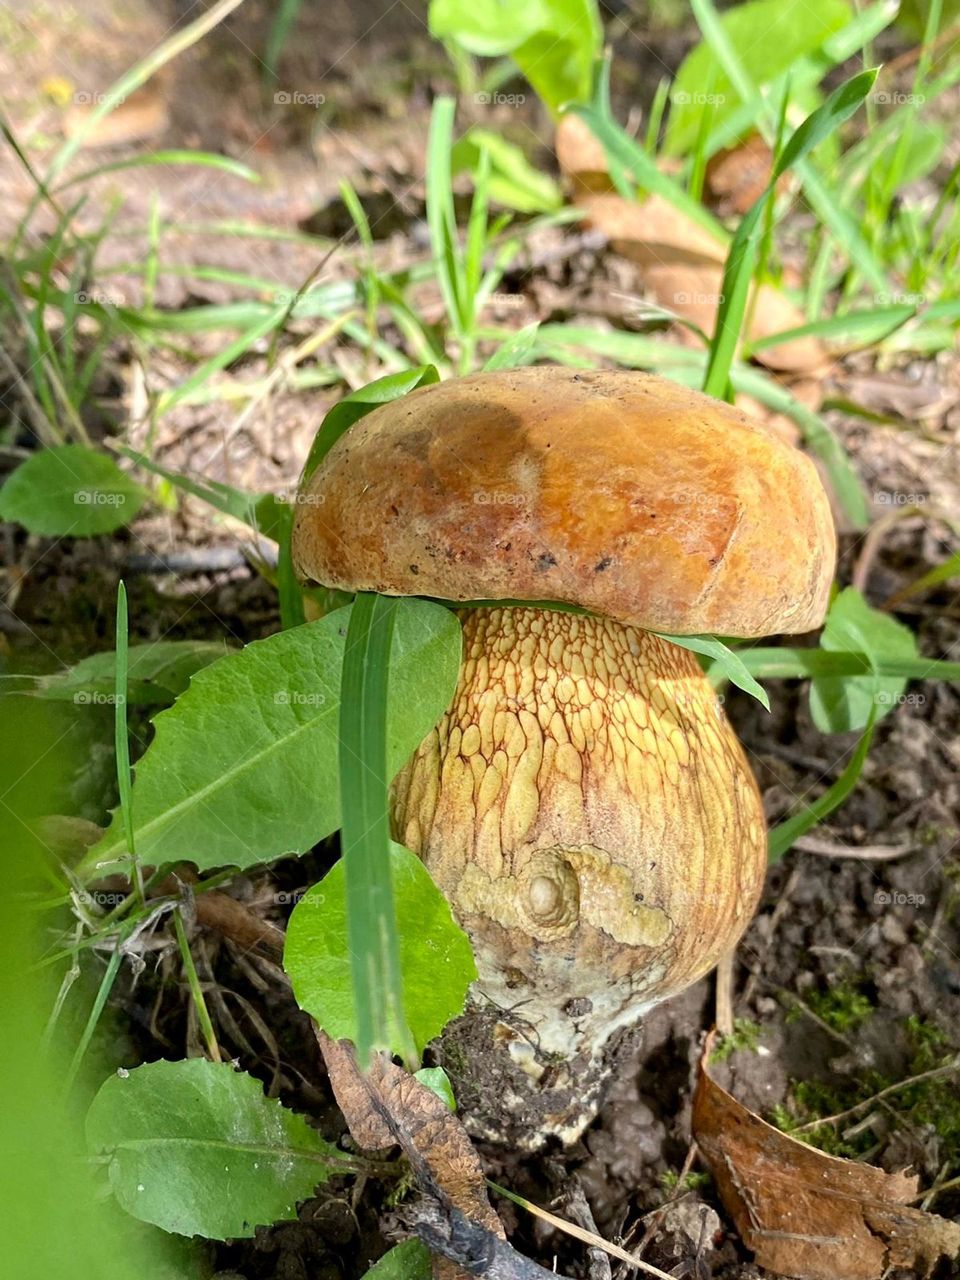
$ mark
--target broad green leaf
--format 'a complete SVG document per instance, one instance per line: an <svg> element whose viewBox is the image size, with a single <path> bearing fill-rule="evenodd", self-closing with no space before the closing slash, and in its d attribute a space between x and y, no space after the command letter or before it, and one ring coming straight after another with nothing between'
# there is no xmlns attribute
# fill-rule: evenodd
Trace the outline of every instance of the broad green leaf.
<svg viewBox="0 0 960 1280"><path fill-rule="evenodd" d="M847 765L839 777L817 800L771 830L768 839L768 857L771 864L779 861L797 839L811 829L842 804L852 791L862 771L872 740L875 722L873 709L864 731Z"/></svg>
<svg viewBox="0 0 960 1280"><path fill-rule="evenodd" d="M532 0L528 3L517 4L509 0L429 0L429 27L431 35L440 40L454 40L469 52L479 56L496 57L509 53L540 30L549 27L550 17L546 0Z"/></svg>
<svg viewBox="0 0 960 1280"><path fill-rule="evenodd" d="M454 920L449 905L416 855L391 841L390 852L394 896L400 929L400 963L408 1019L419 1052L463 1009L468 986L477 976L469 940ZM333 1039L358 1039L358 1019L353 997L347 929L345 869L342 860L298 902L288 923L283 964L290 978L297 1001ZM392 1049L397 1052L402 1047L395 1028Z"/></svg>
<svg viewBox="0 0 960 1280"><path fill-rule="evenodd" d="M430 32L440 40L452 40L471 53L481 56L509 55L550 110L554 113L566 101L585 101L590 95L593 67L601 48L603 35L596 0L464 0L431 0L429 11Z"/></svg>
<svg viewBox="0 0 960 1280"><path fill-rule="evenodd" d="M664 635L663 638L677 645L712 659L711 678L716 679L717 675L756 698L766 710L770 711L769 698L765 691L747 669L738 653L731 649L717 638L708 636L682 636Z"/></svg>
<svg viewBox="0 0 960 1280"><path fill-rule="evenodd" d="M523 213L551 212L562 207L563 199L559 186L551 177L534 167L520 147L492 131L476 127L454 144L451 151L451 167L454 174L466 171L472 174L477 172L483 152L489 156L490 168L488 190L491 201Z"/></svg>
<svg viewBox="0 0 960 1280"><path fill-rule="evenodd" d="M103 1084L88 1110L86 1125L89 1153L107 1157L110 1185L117 1200L128 1213L172 1233L220 1239L253 1237L256 1225L295 1219L297 1202L311 1196L318 1184L349 1169L349 1162L339 1150L323 1140L300 1115L265 1097L261 1082L227 1064L216 1064L200 1058L177 1061L158 1060L113 1076Z"/></svg>
<svg viewBox="0 0 960 1280"><path fill-rule="evenodd" d="M871 675L858 676L820 676L813 679L810 691L810 709L815 726L823 733L841 733L864 728L871 719L878 720L895 708L903 696L907 681L904 677ZM911 660L919 656L915 637L910 629L889 615L870 606L855 588L849 587L840 593L832 603L820 641L822 648L827 651L866 653L870 659L884 657Z"/></svg>
<svg viewBox="0 0 960 1280"><path fill-rule="evenodd" d="M0 519L17 522L33 534L57 537L83 537L113 532L127 523L137 514L146 499L145 491L107 455L77 444L68 444L37 451L24 461L0 488Z"/></svg>
<svg viewBox="0 0 960 1280"><path fill-rule="evenodd" d="M415 1072L413 1077L433 1091L446 1105L451 1112L456 1112L456 1102L451 1083L443 1067L425 1067Z"/></svg>
<svg viewBox="0 0 960 1280"><path fill-rule="evenodd" d="M411 1237L391 1249L372 1265L364 1275L363 1280L430 1280L432 1272L430 1252L418 1238Z"/></svg>
<svg viewBox="0 0 960 1280"><path fill-rule="evenodd" d="M736 50L754 85L767 85L801 59L815 51L850 22L851 10L845 0L754 0L727 10L719 19L722 32ZM696 142L704 108L709 105L714 111L714 129L744 102L709 43L705 39L685 58L674 81L671 95L672 105L664 148L671 155L684 155Z"/></svg>
<svg viewBox="0 0 960 1280"><path fill-rule="evenodd" d="M421 366L380 378L348 394L328 411L316 433L304 468L301 483L306 481L339 438L356 422L376 407L402 397L418 387L439 382L439 376L434 366Z"/></svg>
<svg viewBox="0 0 960 1280"><path fill-rule="evenodd" d="M128 696L131 701L147 704L170 702L186 689L192 676L199 670L225 656L230 650L223 642L187 640L181 641L162 641L130 646L128 653ZM113 650L91 655L63 671L39 677L33 695L52 699L73 701L79 705L106 702L114 690L116 656Z"/></svg>
<svg viewBox="0 0 960 1280"><path fill-rule="evenodd" d="M138 856L145 865L162 865L181 860L193 861L202 869L224 866L247 867L289 853L302 853L339 827L338 736L340 677L349 609L341 609L319 620L255 642L196 673L174 706L155 717L155 738L137 766L133 794L134 822ZM460 665L460 630L455 616L440 605L406 598L399 603L395 633L388 713L388 765L392 776L410 756L450 702ZM125 844L116 817L104 838L88 852L77 872L91 877L126 856Z"/></svg>

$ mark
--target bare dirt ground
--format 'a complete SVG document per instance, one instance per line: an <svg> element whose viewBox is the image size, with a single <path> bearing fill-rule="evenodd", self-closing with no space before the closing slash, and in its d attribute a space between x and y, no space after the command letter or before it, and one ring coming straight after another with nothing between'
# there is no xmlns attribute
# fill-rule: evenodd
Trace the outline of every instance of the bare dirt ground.
<svg viewBox="0 0 960 1280"><path fill-rule="evenodd" d="M735 1014L755 1025L725 1066L731 1092L755 1110L805 1121L843 1110L960 1052L960 695L955 688L923 681L880 727L862 779L850 801L770 872L764 904L737 953ZM124 203L101 260L109 266L137 260L152 201L176 228L163 235L164 262L228 267L296 287L318 266L314 242L267 242L189 229L227 217L339 237L348 229L336 184L348 176L371 210L383 265L423 257L423 149L431 95L451 82L442 51L427 38L422 4L309 4L280 71L283 92L324 96L322 106L280 106L262 88L259 59L271 6L251 2L127 106L125 138L80 155L79 165L153 146L205 147L241 159L262 174L259 187L199 170L162 168L100 179L91 203L122 192ZM676 1179L689 1149L690 1081L714 1009L711 978L655 1013L595 1124L575 1148L533 1158L490 1148L482 1152L490 1177L563 1214L574 1178L581 1183L600 1231L674 1274L704 1280L758 1276L706 1178ZM235 533L190 501L174 512L150 512L111 541L46 543L6 533L2 553L16 601L0 613L0 648L10 669L44 669L110 646L117 575L126 576L137 638L200 636L246 642L276 629L276 597L247 564ZM898 421L882 426L827 410L883 515L897 494L917 494L916 513L889 523L880 539L844 533L841 575L879 605L957 548L938 512L957 512L960 382L952 355L927 361L900 359L881 369L859 356L836 368L827 394L869 404ZM0 11L0 75L13 125L37 159L69 124L78 95L94 95L189 12L191 6L124 0L42 6L15 1ZM250 959L212 933L194 937L201 974L220 993L214 1008L221 1045L334 1140L343 1136L312 1035L278 967ZM178 409L165 420L153 454L162 464L269 491L292 487L323 410L341 391L335 387L306 395L277 394L266 412L235 431L236 409L223 404ZM301 1207L300 1221L260 1231L254 1241L205 1247L209 1274L252 1280L355 1280L387 1246L393 1219L374 1188L329 1190ZM856 738L821 736L813 727L800 685L771 684L772 714L735 692L726 706L751 756L771 821L821 790L841 771ZM928 1187L960 1160L960 1103L949 1079L944 1085L907 1087L818 1135L830 1148L895 1169L912 1164ZM562 242L542 246L541 265L522 265L504 284L518 299L515 321L598 318L617 326L615 293L632 291L634 269L606 250L569 251ZM197 1047L174 951L165 950L117 1000L117 1061L180 1055ZM190 367L171 354L140 369L130 347L109 354L92 431L103 433L128 425L138 377L169 386ZM658 76L679 63L690 33L634 31L616 37L621 97L647 99ZM930 657L960 653L960 596L948 584L896 607ZM108 735L94 713L74 730L90 747L64 807L99 822L112 802ZM263 915L283 924L285 892L312 883L336 854L322 847L312 857L238 880L232 891ZM586 1274L582 1248L500 1203L516 1247L566 1274ZM534 141L534 156L552 168L548 127L531 100L523 111L488 112L482 123ZM228 285L167 277L157 300L166 308L239 296ZM0 169L0 217L9 224L30 196L29 183L6 151ZM331 280L354 271L355 251L346 243L323 268ZM960 1188L936 1198L937 1213L960 1214ZM137 280L120 272L110 287L136 302ZM234 375L253 379L267 367L259 350ZM156 556L186 555L176 572L162 572ZM365 381L353 355L337 355L347 375ZM52 100L55 77L70 87L67 105ZM198 340L197 353L216 349L215 335Z"/></svg>

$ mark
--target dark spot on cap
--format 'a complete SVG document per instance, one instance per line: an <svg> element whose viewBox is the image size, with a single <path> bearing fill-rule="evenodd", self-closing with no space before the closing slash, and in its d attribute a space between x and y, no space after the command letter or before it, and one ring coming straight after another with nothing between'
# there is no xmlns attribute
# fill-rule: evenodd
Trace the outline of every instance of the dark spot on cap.
<svg viewBox="0 0 960 1280"><path fill-rule="evenodd" d="M606 570L612 562L612 556L604 556L594 567L594 573L600 573Z"/></svg>
<svg viewBox="0 0 960 1280"><path fill-rule="evenodd" d="M553 554L548 552L544 552L537 557L536 566L539 571L544 572L557 565L557 560Z"/></svg>
<svg viewBox="0 0 960 1280"><path fill-rule="evenodd" d="M411 564L409 567L410 572L416 576L419 572L419 567L415 564Z"/></svg>
<svg viewBox="0 0 960 1280"><path fill-rule="evenodd" d="M512 990L522 986L529 985L529 980L525 974L517 968L513 967L508 967L505 971L505 976L506 986Z"/></svg>

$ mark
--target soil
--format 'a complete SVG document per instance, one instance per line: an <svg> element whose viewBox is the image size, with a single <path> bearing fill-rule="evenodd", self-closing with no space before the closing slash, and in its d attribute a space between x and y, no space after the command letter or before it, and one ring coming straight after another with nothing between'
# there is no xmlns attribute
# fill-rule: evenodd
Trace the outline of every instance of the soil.
<svg viewBox="0 0 960 1280"><path fill-rule="evenodd" d="M870 1096L879 1080L896 1083L960 1050L960 691L922 680L880 725L859 786L841 809L770 871L764 902L736 954L735 1015L756 1024L753 1047L739 1048L717 1069L738 1099L762 1114L808 1120ZM321 107L282 112L263 89L260 55L273 6L250 3L159 79L125 143L80 155L84 165L135 153L152 119L151 145L208 147L252 164L264 178L257 187L195 171L159 168L130 184L102 265L137 259L151 200L179 227L230 216L337 237L347 228L336 184L349 176L374 218L379 262L394 264L423 257L422 151L432 95L452 82L441 50L426 35L423 4L309 3L281 64L280 84L326 98ZM652 1013L621 1056L599 1117L574 1148L530 1154L479 1144L488 1176L562 1215L575 1178L582 1187L599 1230L672 1274L714 1280L759 1277L709 1181L675 1182L690 1149L690 1087L714 1006L712 977ZM0 612L0 658L8 671L49 671L111 644L117 576L127 580L134 639L225 638L238 645L271 633L279 625L276 594L249 564L247 539L191 499L174 511L146 514L119 536L87 542L28 539L7 529L2 546L8 599ZM880 516L890 513L890 495L917 494L916 512L890 524L876 546L850 531L842 536L841 583L855 580L880 605L957 550L956 524L939 516L957 510L960 380L950 354L927 361L895 360L879 371L866 357L850 357L832 373L827 400L852 400L918 424L874 425L831 408L825 414L852 455ZM24 2L6 6L7 48L0 61L15 129L35 158L65 125L64 113L39 86L59 75L76 91L96 93L187 13L188 5L98 0L52 11ZM191 935L201 975L211 983L216 1031L223 1049L336 1142L344 1136L310 1027L278 966L249 957L211 931ZM301 1208L298 1221L260 1230L254 1240L201 1247L204 1273L225 1280L357 1280L400 1229L382 1186L331 1184ZM153 454L164 465L272 492L292 487L320 416L341 387L303 395L278 393L262 416L232 435L235 410L223 404L178 409L164 420ZM771 683L772 712L733 690L725 704L753 762L771 823L824 789L844 767L857 735L822 736L813 726L803 685ZM531 243L525 263L505 280L511 323L601 316L614 327L624 322L611 298L636 289L633 266L554 230ZM160 936L157 964L123 979L115 999L117 1063L200 1051L174 949ZM893 1096L844 1150L891 1169L914 1166L925 1188L960 1162L960 1114L950 1117L948 1101L908 1092ZM171 229L162 242L166 263L221 265L296 286L315 269L323 246L307 240L269 242ZM691 38L688 28L642 31L626 7L612 27L619 102L646 100L658 76L677 66ZM313 883L337 855L333 845L233 882L229 891L281 926L294 891ZM960 650L960 595L947 584L899 603L892 612L915 630L923 654L955 658ZM100 822L112 803L109 725L91 709L83 729L91 747L64 797L64 810ZM586 1276L586 1251L505 1201L496 1202L516 1248L563 1274ZM109 353L90 430L98 436L129 425L136 366L130 345ZM483 124L534 137L534 157L550 165L549 128L531 98L522 110L487 111ZM157 300L166 308L243 296L224 284L167 277ZM30 185L6 153L0 173L5 220L24 207ZM148 370L153 388L174 384L190 367L170 353ZM348 244L324 266L330 279L354 273L357 258ZM234 374L254 379L268 367L259 349ZM936 1198L937 1213L960 1216L960 1190ZM96 183L89 214L118 187L114 178ZM139 283L120 273L110 285L135 302ZM7 438L14 460L31 441L23 425ZM366 381L365 372L339 354L347 380ZM150 740L146 720L134 726L136 751Z"/></svg>

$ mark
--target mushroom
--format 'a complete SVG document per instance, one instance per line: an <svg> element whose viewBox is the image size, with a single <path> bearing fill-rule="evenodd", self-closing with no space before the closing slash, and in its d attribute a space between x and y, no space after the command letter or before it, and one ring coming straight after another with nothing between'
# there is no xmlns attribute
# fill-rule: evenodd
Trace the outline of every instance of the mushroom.
<svg viewBox="0 0 960 1280"><path fill-rule="evenodd" d="M462 609L463 661L450 709L393 783L394 836L421 857L473 942L479 975L467 1014L449 1032L444 1061L464 1087L468 1125L480 1135L536 1148L551 1134L571 1142L594 1115L618 1045L648 1010L704 975L736 944L756 909L766 866L766 829L758 788L719 698L693 653L659 634L746 637L811 630L823 620L833 575L836 539L826 496L812 462L745 415L717 401L648 374L543 366L478 374L419 389L368 414L336 442L304 485L293 530L293 557L300 575L340 589L491 603Z"/></svg>

